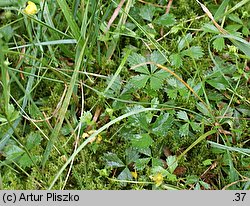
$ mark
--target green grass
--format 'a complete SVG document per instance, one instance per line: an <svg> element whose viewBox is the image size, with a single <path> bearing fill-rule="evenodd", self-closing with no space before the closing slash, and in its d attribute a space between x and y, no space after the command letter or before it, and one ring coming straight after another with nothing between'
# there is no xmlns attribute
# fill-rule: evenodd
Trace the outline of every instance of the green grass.
<svg viewBox="0 0 250 206"><path fill-rule="evenodd" d="M0 1L0 180L0 189L132 189L181 190L190 189L207 190L211 189L248 190L250 186L250 102L249 81L250 77L249 64L250 57L249 30L249 0L234 2L226 0L214 1L173 1L170 9L170 13L166 14L167 1L132 1L55 0L46 2L34 1L39 11L34 15L27 15L24 11L26 0L17 2L13 1Z"/></svg>

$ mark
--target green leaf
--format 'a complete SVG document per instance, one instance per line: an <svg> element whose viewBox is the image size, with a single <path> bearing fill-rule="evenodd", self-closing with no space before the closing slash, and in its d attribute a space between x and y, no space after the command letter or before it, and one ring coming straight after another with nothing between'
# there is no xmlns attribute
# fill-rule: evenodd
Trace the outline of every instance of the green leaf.
<svg viewBox="0 0 250 206"><path fill-rule="evenodd" d="M177 113L177 117L180 119L184 120L184 121L188 122L189 120L187 113L184 111L178 111Z"/></svg>
<svg viewBox="0 0 250 206"><path fill-rule="evenodd" d="M209 116L210 116L210 112L209 111L202 102L200 102L196 104L198 110L204 114L204 115Z"/></svg>
<svg viewBox="0 0 250 206"><path fill-rule="evenodd" d="M105 153L103 157L106 162L106 165L112 167L124 167L125 165L119 158L116 154L110 153Z"/></svg>
<svg viewBox="0 0 250 206"><path fill-rule="evenodd" d="M0 123L7 123L7 119L2 115L0 113Z"/></svg>
<svg viewBox="0 0 250 206"><path fill-rule="evenodd" d="M242 20L238 17L239 16L235 14L231 14L227 17L229 17L229 19L233 21L242 25L243 25L243 24Z"/></svg>
<svg viewBox="0 0 250 206"><path fill-rule="evenodd" d="M159 25L168 27L174 25L175 21L175 19L173 15L171 14L165 14L161 16L153 22L157 23L155 24L159 24Z"/></svg>
<svg viewBox="0 0 250 206"><path fill-rule="evenodd" d="M30 158L27 153L23 154L22 156L18 161L19 165L23 168L27 168L28 166L28 168L32 166L33 165L33 161L34 163L38 158L37 156L33 156Z"/></svg>
<svg viewBox="0 0 250 206"><path fill-rule="evenodd" d="M173 53L175 54L171 54L169 58L170 58L171 65L176 67L179 68L182 66L182 59L180 54L178 53Z"/></svg>
<svg viewBox="0 0 250 206"><path fill-rule="evenodd" d="M200 185L202 185L206 190L207 188L207 190L211 188L209 184L203 181L199 181Z"/></svg>
<svg viewBox="0 0 250 206"><path fill-rule="evenodd" d="M162 87L163 81L160 79L154 76L153 76L151 77L150 78L150 88L154 90L158 90Z"/></svg>
<svg viewBox="0 0 250 206"><path fill-rule="evenodd" d="M149 134L145 133L146 134L138 134L133 136L131 142L133 147L140 149L142 149L149 148L152 144L154 142L152 138L151 138Z"/></svg>
<svg viewBox="0 0 250 206"><path fill-rule="evenodd" d="M41 135L40 134L40 133L35 132L37 133L35 133L33 132L29 134L27 140L26 147L29 151L30 150L35 147L39 145L42 139Z"/></svg>
<svg viewBox="0 0 250 206"><path fill-rule="evenodd" d="M151 61L162 65L166 63L167 61L165 57L158 51L153 51L152 55L151 53L150 59ZM150 66L151 68L151 73L154 73L157 68L156 66L151 64Z"/></svg>
<svg viewBox="0 0 250 206"><path fill-rule="evenodd" d="M189 132L189 123L186 123L179 128L179 132L181 136L187 136Z"/></svg>
<svg viewBox="0 0 250 206"><path fill-rule="evenodd" d="M128 169L126 166L122 172L121 172L117 178L117 179L122 180L132 180L132 178L133 178L131 173L129 169Z"/></svg>
<svg viewBox="0 0 250 206"><path fill-rule="evenodd" d="M87 125L91 125L92 123L92 116L93 116L90 111L84 111L83 115L80 117L81 124L82 123L86 123Z"/></svg>
<svg viewBox="0 0 250 206"><path fill-rule="evenodd" d="M145 170L144 169L148 164L150 160L150 158L142 158L135 161L135 169L139 171Z"/></svg>
<svg viewBox="0 0 250 206"><path fill-rule="evenodd" d="M190 48L183 51L180 53L184 56L188 56L195 59L198 59L202 57L204 53L203 52L201 47L199 46L194 46L190 47Z"/></svg>
<svg viewBox="0 0 250 206"><path fill-rule="evenodd" d="M126 149L125 153L126 155L126 164L129 165L129 164L138 160L140 156L139 155L138 151L133 148L129 147L131 148Z"/></svg>
<svg viewBox="0 0 250 206"><path fill-rule="evenodd" d="M170 99L175 100L177 97L178 91L175 89L167 89L167 95Z"/></svg>
<svg viewBox="0 0 250 206"><path fill-rule="evenodd" d="M214 49L218 51L222 51L225 47L225 43L224 38L218 37L220 38L216 38L213 42L213 45Z"/></svg>
<svg viewBox="0 0 250 206"><path fill-rule="evenodd" d="M132 53L128 58L129 59L127 59L130 66L132 67L146 62L146 58L141 55L136 53ZM144 66L139 66L134 69L137 73L138 72L145 74L150 74L150 73L146 65L142 65Z"/></svg>
<svg viewBox="0 0 250 206"><path fill-rule="evenodd" d="M169 73L168 73L163 70L160 70L156 72L151 75L150 80L150 85L151 89L155 90L159 90L162 86L164 79L167 79L165 78L169 77Z"/></svg>
<svg viewBox="0 0 250 206"><path fill-rule="evenodd" d="M173 121L173 117L168 114L170 113L163 113L165 114L161 114L152 125L152 133L153 133L158 136L164 136L168 133L170 128L171 128Z"/></svg>
<svg viewBox="0 0 250 206"><path fill-rule="evenodd" d="M148 5L144 5L146 6L142 6L140 9L140 13L139 14L143 19L151 22L153 18L154 14L156 10L155 7Z"/></svg>
<svg viewBox="0 0 250 206"><path fill-rule="evenodd" d="M205 166L210 166L212 163L212 159L207 159L205 160L201 163Z"/></svg>
<svg viewBox="0 0 250 206"><path fill-rule="evenodd" d="M168 175L167 173L167 180L172 182L176 182L177 180L177 178L175 174L173 174L169 173Z"/></svg>
<svg viewBox="0 0 250 206"><path fill-rule="evenodd" d="M218 30L213 24L209 23L205 23L202 28L203 31L207 33L219 34L220 32Z"/></svg>
<svg viewBox="0 0 250 206"><path fill-rule="evenodd" d="M15 160L17 158L22 156L25 152L24 150L19 147L15 145L7 145L5 148L5 153L7 158L5 159L11 160Z"/></svg>
<svg viewBox="0 0 250 206"><path fill-rule="evenodd" d="M222 77L217 77L219 78L215 78L210 80L207 80L205 81L213 87L219 90L226 90L226 89L228 85L224 78Z"/></svg>
<svg viewBox="0 0 250 206"><path fill-rule="evenodd" d="M176 160L176 156L168 156L166 160L168 167L168 171L169 169L170 173L173 173L174 171L177 167L178 166L178 162Z"/></svg>
<svg viewBox="0 0 250 206"><path fill-rule="evenodd" d="M201 124L196 122L190 121L189 123L192 129L192 130L197 132L201 130L200 125Z"/></svg>
<svg viewBox="0 0 250 206"><path fill-rule="evenodd" d="M189 33L188 32L185 36L178 40L178 49L179 53L184 47L186 47L191 43L192 39L193 39L191 34Z"/></svg>
<svg viewBox="0 0 250 206"><path fill-rule="evenodd" d="M214 17L216 21L220 19L218 18L221 18L226 11L228 7L228 5L230 1L231 0L222 0L224 1L220 3L220 5L215 14Z"/></svg>
<svg viewBox="0 0 250 206"><path fill-rule="evenodd" d="M140 74L142 75L137 75L131 78L131 80L130 80L133 85L137 88L140 89L144 87L145 87L146 84L149 79L149 76L148 75Z"/></svg>

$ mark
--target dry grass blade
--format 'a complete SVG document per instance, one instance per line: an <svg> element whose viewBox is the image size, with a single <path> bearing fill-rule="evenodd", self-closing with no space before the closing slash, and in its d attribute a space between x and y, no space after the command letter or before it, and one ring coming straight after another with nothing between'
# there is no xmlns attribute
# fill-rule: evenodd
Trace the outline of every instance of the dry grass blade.
<svg viewBox="0 0 250 206"><path fill-rule="evenodd" d="M110 27L118 15L120 10L121 10L122 5L124 4L125 0L121 0L119 4L115 10L108 23L105 33L110 29Z"/></svg>
<svg viewBox="0 0 250 206"><path fill-rule="evenodd" d="M212 14L207 8L204 4L201 3L197 0L196 0L197 2L198 3L199 3L203 10L212 21L218 30L223 34L228 34L227 31L222 28L215 20Z"/></svg>

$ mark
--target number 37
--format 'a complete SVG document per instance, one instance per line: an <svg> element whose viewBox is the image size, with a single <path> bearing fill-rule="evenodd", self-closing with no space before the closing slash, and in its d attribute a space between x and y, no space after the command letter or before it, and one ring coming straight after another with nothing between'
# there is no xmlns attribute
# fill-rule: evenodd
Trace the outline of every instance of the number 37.
<svg viewBox="0 0 250 206"><path fill-rule="evenodd" d="M244 199L246 195L246 193L235 193L235 197L234 201L244 201Z"/></svg>

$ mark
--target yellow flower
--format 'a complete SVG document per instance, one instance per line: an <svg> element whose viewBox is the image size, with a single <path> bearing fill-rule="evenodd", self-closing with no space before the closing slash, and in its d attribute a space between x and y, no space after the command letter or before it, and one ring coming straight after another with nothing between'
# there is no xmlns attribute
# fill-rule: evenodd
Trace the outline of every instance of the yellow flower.
<svg viewBox="0 0 250 206"><path fill-rule="evenodd" d="M132 172L131 173L132 177L136 179L137 179L138 175L136 171Z"/></svg>
<svg viewBox="0 0 250 206"><path fill-rule="evenodd" d="M152 175L152 179L156 184L156 186L160 186L162 184L163 180L163 175L160 173L155 174L153 177Z"/></svg>
<svg viewBox="0 0 250 206"><path fill-rule="evenodd" d="M24 10L24 14L25 13L29 15L33 15L37 13L37 8L36 4L31 1L28 1L27 4L28 4Z"/></svg>

